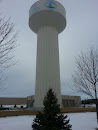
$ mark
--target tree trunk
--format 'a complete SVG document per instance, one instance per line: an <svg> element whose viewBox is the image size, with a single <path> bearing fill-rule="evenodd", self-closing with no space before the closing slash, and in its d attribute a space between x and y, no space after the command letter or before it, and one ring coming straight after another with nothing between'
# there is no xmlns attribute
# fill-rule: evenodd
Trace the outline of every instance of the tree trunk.
<svg viewBox="0 0 98 130"><path fill-rule="evenodd" d="M97 120L97 124L98 122L98 101L97 96L96 85L95 87L95 94L96 104L96 108Z"/></svg>

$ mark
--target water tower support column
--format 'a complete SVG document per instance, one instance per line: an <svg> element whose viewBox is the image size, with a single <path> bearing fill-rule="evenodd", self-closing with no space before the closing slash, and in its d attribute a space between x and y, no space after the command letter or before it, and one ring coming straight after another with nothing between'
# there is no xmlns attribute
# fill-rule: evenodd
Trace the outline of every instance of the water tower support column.
<svg viewBox="0 0 98 130"><path fill-rule="evenodd" d="M56 93L59 100L59 104L61 105L61 95L60 80L60 76L59 59L59 55L58 38L58 32L55 27L49 26L43 26L45 27L41 27L38 32L38 36L37 41L38 41L37 46L37 55L36 72L36 80L35 97L35 106L38 107L40 106L43 107L43 100L46 93L49 89L50 88L52 88L55 93Z"/></svg>

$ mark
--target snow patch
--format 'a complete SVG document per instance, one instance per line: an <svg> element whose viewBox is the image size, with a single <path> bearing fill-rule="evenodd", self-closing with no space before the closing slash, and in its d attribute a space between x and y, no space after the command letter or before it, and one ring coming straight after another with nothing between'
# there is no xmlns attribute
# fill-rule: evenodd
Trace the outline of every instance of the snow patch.
<svg viewBox="0 0 98 130"><path fill-rule="evenodd" d="M68 116L69 119L70 117L70 123L72 126L72 130L95 130L95 128L98 128L97 120L96 119L96 113L94 112L89 112L85 113L71 113L67 114ZM31 128L33 120L35 116L31 115L33 116L18 116L10 117L0 118L0 130L32 130L32 128Z"/></svg>

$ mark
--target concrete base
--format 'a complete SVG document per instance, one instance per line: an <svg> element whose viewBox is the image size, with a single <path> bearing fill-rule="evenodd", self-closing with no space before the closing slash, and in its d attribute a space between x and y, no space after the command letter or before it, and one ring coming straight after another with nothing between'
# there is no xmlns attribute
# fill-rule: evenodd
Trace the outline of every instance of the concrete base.
<svg viewBox="0 0 98 130"><path fill-rule="evenodd" d="M25 110L30 110L39 111L43 110L43 108L35 107L30 107Z"/></svg>

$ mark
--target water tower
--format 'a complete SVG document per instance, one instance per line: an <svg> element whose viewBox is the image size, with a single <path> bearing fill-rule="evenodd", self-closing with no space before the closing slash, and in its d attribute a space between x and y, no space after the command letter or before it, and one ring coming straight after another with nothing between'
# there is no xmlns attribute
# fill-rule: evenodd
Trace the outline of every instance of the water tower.
<svg viewBox="0 0 98 130"><path fill-rule="evenodd" d="M58 34L59 34L65 29L66 25L66 19L65 8L58 2L54 0L39 0L31 6L29 13L29 26L33 32L37 34L37 51L36 70L36 77L35 92L35 96L34 107L37 108L43 108L43 100L49 88L52 88L54 92L55 92L58 99L58 102L61 106L61 94L60 79L60 75L59 56L59 51L58 38Z"/></svg>

